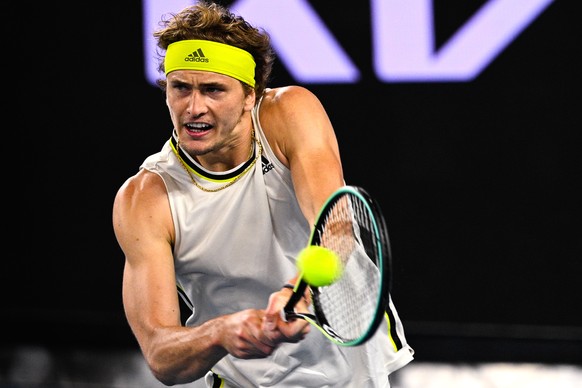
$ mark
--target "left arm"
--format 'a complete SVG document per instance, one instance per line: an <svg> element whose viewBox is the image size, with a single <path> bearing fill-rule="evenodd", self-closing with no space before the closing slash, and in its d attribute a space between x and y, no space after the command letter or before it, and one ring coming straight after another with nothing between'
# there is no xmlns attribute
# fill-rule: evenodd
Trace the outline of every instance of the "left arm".
<svg viewBox="0 0 582 388"><path fill-rule="evenodd" d="M332 192L344 185L344 179L338 143L330 119L318 98L305 88L297 86L267 90L261 105L260 119L270 145L280 161L290 169L296 195L303 214L312 228L321 208ZM264 329L274 341L283 338L295 338L298 329L308 323L298 321L286 323L280 319L280 312L289 299L292 290L284 289L271 295L264 320ZM300 309L306 309L305 300L296 307ZM294 285L297 278L288 281Z"/></svg>
<svg viewBox="0 0 582 388"><path fill-rule="evenodd" d="M312 227L321 207L332 192L344 185L344 180L339 148L336 136L330 120L320 100L310 91L300 86L291 86L267 91L261 106L261 121L267 137L278 158L290 169L298 201L304 215Z"/></svg>

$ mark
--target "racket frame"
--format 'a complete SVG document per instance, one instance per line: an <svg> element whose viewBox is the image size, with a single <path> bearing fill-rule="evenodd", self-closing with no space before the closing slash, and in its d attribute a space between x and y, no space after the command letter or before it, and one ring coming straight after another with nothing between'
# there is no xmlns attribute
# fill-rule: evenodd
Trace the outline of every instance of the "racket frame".
<svg viewBox="0 0 582 388"><path fill-rule="evenodd" d="M366 206L367 210L372 216L373 229L376 236L378 255L379 259L377 264L380 274L380 287L377 297L376 311L364 334L358 338L349 340L343 338L334 331L321 311L317 308L318 302L319 287L310 286L304 281L301 273L293 290L293 294L282 311L282 316L285 321L293 319L304 319L317 328L331 341L342 346L357 346L367 341L374 335L384 316L389 302L389 296L391 285L391 262L392 258L389 238L385 219L379 205L366 190L360 187L346 185L333 192L323 206L319 213L310 237L310 245L321 245L320 236L318 232L326 220L326 215L339 199L347 194L356 197ZM314 314L295 312L295 306L304 295L308 286L310 288Z"/></svg>

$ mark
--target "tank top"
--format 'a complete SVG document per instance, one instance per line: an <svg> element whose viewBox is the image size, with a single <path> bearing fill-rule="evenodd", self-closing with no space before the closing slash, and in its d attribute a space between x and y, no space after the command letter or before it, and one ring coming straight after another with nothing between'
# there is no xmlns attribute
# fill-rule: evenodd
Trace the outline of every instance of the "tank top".
<svg viewBox="0 0 582 388"><path fill-rule="evenodd" d="M296 274L295 255L308 244L310 228L299 207L292 183L290 170L277 159L266 138L259 121L260 100L251 113L257 141L254 147L256 162L252 165L252 159L232 170L219 174L205 170L185 153L180 150L174 133L159 152L147 157L141 167L159 175L165 183L175 230L174 261L178 292L191 309L191 314L186 321L186 326L195 326L214 318L246 309L266 309L270 294L280 289L285 282ZM413 352L405 340L402 324L391 301L385 320L374 337L364 345L349 348L335 345L315 328L300 343L282 343L268 358L247 360L227 355L216 364L205 378L207 386L236 387L358 387L389 387L388 374L411 362ZM211 192L203 191L193 184L192 179L197 179L202 186L232 184L222 190ZM180 153L184 162L191 169L189 174L175 152Z"/></svg>

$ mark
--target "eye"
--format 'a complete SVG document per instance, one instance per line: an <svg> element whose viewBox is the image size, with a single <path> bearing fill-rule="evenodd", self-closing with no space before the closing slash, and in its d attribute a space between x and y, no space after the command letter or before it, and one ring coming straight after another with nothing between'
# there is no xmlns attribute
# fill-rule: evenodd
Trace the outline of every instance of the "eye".
<svg viewBox="0 0 582 388"><path fill-rule="evenodd" d="M171 86L176 90L181 91L187 90L190 88L185 84L179 83Z"/></svg>
<svg viewBox="0 0 582 388"><path fill-rule="evenodd" d="M185 91L189 91L191 87L189 84L182 82L176 81L174 81L169 84L169 88L176 91L181 92Z"/></svg>
<svg viewBox="0 0 582 388"><path fill-rule="evenodd" d="M213 94L221 92L225 90L224 88L217 85L209 85L205 87L204 91L209 94Z"/></svg>

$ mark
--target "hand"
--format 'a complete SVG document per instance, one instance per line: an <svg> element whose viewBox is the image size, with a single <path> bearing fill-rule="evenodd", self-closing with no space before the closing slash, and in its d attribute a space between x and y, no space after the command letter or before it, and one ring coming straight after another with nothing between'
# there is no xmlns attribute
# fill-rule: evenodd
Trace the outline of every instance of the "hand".
<svg viewBox="0 0 582 388"><path fill-rule="evenodd" d="M224 335L222 335L222 346L232 355L237 358L248 359L262 358L271 354L276 346L276 342L272 341L264 332L262 325L265 314L263 310L256 310L248 309L237 313L226 316L223 322Z"/></svg>
<svg viewBox="0 0 582 388"><path fill-rule="evenodd" d="M271 342L277 344L283 342L297 343L305 337L310 330L310 326L308 322L302 319L291 320L287 322L283 320L281 315L282 311L292 294L292 290L285 288L272 294L271 294L267 308L264 315L262 329ZM309 292L307 289L305 296L296 304L296 311L308 312L308 306L310 302Z"/></svg>

